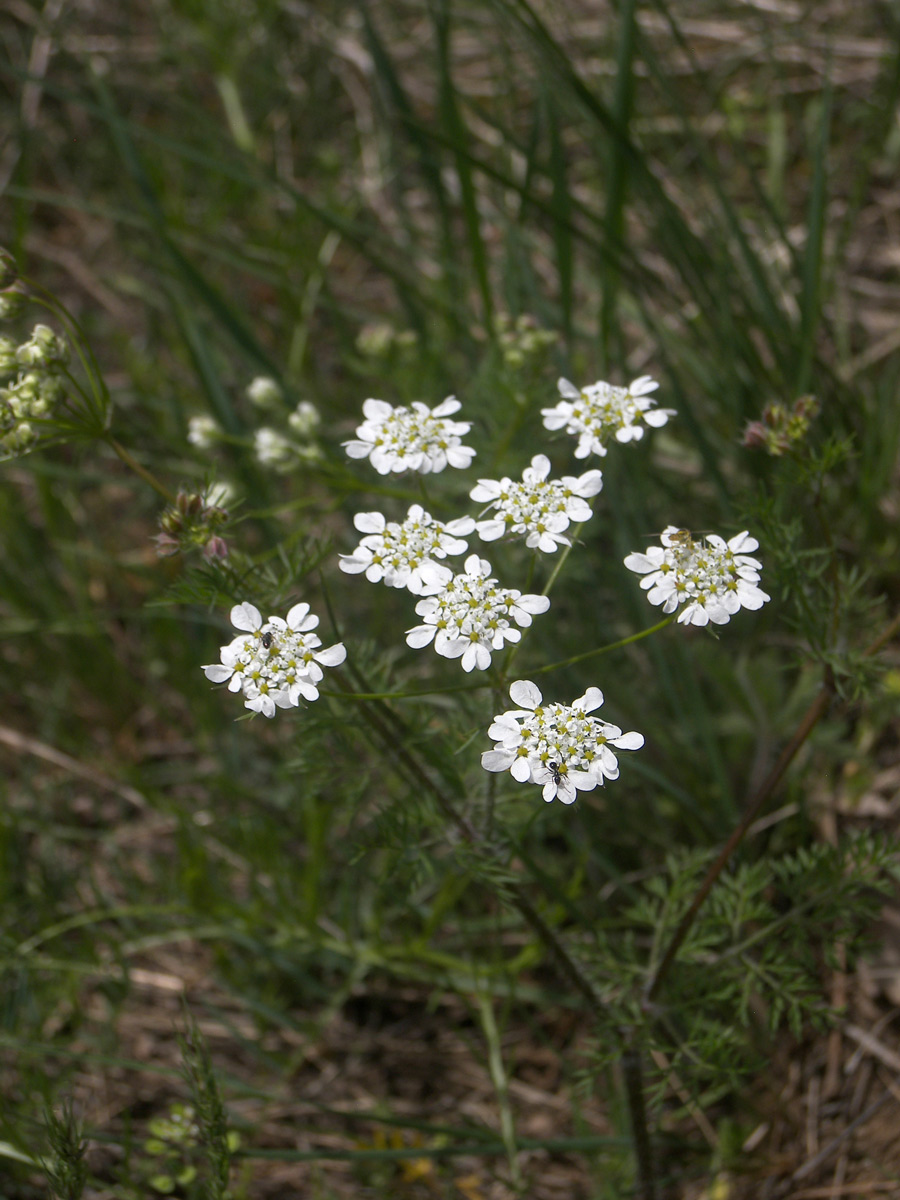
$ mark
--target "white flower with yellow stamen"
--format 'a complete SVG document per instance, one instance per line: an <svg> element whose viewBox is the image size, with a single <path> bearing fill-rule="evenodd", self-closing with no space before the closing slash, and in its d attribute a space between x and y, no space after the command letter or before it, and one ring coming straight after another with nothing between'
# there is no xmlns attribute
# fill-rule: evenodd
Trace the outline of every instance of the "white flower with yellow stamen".
<svg viewBox="0 0 900 1200"><path fill-rule="evenodd" d="M442 471L448 465L457 468L467 468L475 454L474 450L461 444L461 437L469 432L472 423L447 420L449 416L459 410L461 404L452 396L432 410L419 401L408 407L394 407L378 399L367 399L363 406L364 422L356 429L356 439L343 443L350 458L359 459L368 458L380 476L410 470L424 474Z"/></svg>
<svg viewBox="0 0 900 1200"><path fill-rule="evenodd" d="M559 379L558 386L562 399L554 408L542 409L545 428L552 431L562 429L579 438L575 458L584 458L593 453L605 457L608 443L613 440L623 443L640 440L643 436L645 426L657 428L665 424L670 416L675 415L674 410L657 408L648 395L660 386L649 376L642 376L626 387L618 387L602 381L579 389L563 377Z"/></svg>
<svg viewBox="0 0 900 1200"><path fill-rule="evenodd" d="M713 534L694 540L689 531L670 525L661 534L661 546L650 546L645 553L631 553L624 561L627 568L645 577L640 581L652 605L660 605L664 613L673 613L681 606L677 622L702 626L712 623L723 626L741 607L756 611L771 598L757 586L760 577L761 563L746 552L758 549L758 542L745 531L726 541Z"/></svg>
<svg viewBox="0 0 900 1200"><path fill-rule="evenodd" d="M644 744L644 736L634 731L625 733L618 727L591 715L603 702L602 692L594 686L570 705L543 702L542 694L533 682L519 679L510 686L509 695L518 707L496 716L487 733L498 745L481 755L483 769L493 772L509 771L519 783L531 782L541 786L544 800L549 802L558 797L564 805L573 803L579 791L589 791L619 777L618 761L611 747L621 750L637 750Z"/></svg>

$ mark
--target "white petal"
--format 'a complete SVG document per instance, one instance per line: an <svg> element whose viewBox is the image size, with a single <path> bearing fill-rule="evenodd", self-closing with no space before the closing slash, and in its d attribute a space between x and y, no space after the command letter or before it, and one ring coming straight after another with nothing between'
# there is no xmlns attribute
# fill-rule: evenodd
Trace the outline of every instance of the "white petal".
<svg viewBox="0 0 900 1200"><path fill-rule="evenodd" d="M572 400L581 400L581 392L569 381L561 376L558 381L558 389L561 395L566 398Z"/></svg>
<svg viewBox="0 0 900 1200"><path fill-rule="evenodd" d="M406 641L407 645L413 648L421 648L429 644L433 641L436 631L436 627L432 625L424 625L410 629L406 635Z"/></svg>
<svg viewBox="0 0 900 1200"><path fill-rule="evenodd" d="M538 614L546 612L550 605L549 597L545 596L530 594L526 594L519 597L515 600L515 607L524 610L524 612L532 614Z"/></svg>
<svg viewBox="0 0 900 1200"><path fill-rule="evenodd" d="M363 406L363 412L365 417L370 421L374 421L381 422L390 417L394 410L391 405L378 399L370 398L364 401Z"/></svg>
<svg viewBox="0 0 900 1200"><path fill-rule="evenodd" d="M456 536L466 536L475 530L475 519L469 515L443 524L443 527L446 533ZM459 553L463 551L454 551L450 553Z"/></svg>
<svg viewBox="0 0 900 1200"><path fill-rule="evenodd" d="M248 602L242 603L231 608L230 617L231 622L238 630L255 631L259 629L262 623L261 613L255 606Z"/></svg>
<svg viewBox="0 0 900 1200"><path fill-rule="evenodd" d="M470 498L479 503L486 503L490 501L495 500L499 497L507 480L499 481L485 479L481 479L472 489L469 494Z"/></svg>
<svg viewBox="0 0 900 1200"><path fill-rule="evenodd" d="M587 713L595 710L602 706L604 701L603 692L598 688L593 686L588 688L584 695L578 699L574 701L572 707Z"/></svg>
<svg viewBox="0 0 900 1200"><path fill-rule="evenodd" d="M630 731L612 740L611 744L615 745L618 749L629 750L636 750L640 748L644 745L644 739L643 735L635 731Z"/></svg>
<svg viewBox="0 0 900 1200"><path fill-rule="evenodd" d="M532 711L542 704L542 694L538 688L531 680L517 680L510 685L509 692L511 698L520 708Z"/></svg>
<svg viewBox="0 0 900 1200"><path fill-rule="evenodd" d="M658 569L659 561L655 562L649 557L650 549L647 554L635 553L629 554L624 560L624 565L630 570L637 573L642 574Z"/></svg>
<svg viewBox="0 0 900 1200"><path fill-rule="evenodd" d="M287 615L286 621L289 628L295 632L304 632L314 628L318 625L318 618L314 616L308 616L310 609L309 603L302 602L292 606Z"/></svg>
<svg viewBox="0 0 900 1200"><path fill-rule="evenodd" d="M569 414L561 412L556 409L542 409L544 427L550 431L555 431L562 428L567 424Z"/></svg>
<svg viewBox="0 0 900 1200"><path fill-rule="evenodd" d="M589 498L599 493L603 487L602 472L598 469L593 469L576 478L573 485L566 478L562 481L568 484L573 492L584 498Z"/></svg>
<svg viewBox="0 0 900 1200"><path fill-rule="evenodd" d="M352 440L342 443L342 444L348 456L353 459L361 459L369 456L372 450L372 444L358 440Z"/></svg>
<svg viewBox="0 0 900 1200"><path fill-rule="evenodd" d="M513 777L516 781L521 783L528 782L532 776L532 768L527 756L517 755L514 762L511 767L510 772Z"/></svg>
<svg viewBox="0 0 900 1200"><path fill-rule="evenodd" d="M316 661L325 666L335 666L341 664L346 660L346 649L343 643L337 643L323 650L315 652L314 657Z"/></svg>
<svg viewBox="0 0 900 1200"><path fill-rule="evenodd" d="M214 683L223 683L232 677L233 673L233 668L222 664L211 664L211 665L201 667L207 678Z"/></svg>
<svg viewBox="0 0 900 1200"><path fill-rule="evenodd" d="M354 527L361 532L368 534L375 534L384 532L386 521L384 515L376 511L374 512L362 512L355 515L353 521Z"/></svg>
<svg viewBox="0 0 900 1200"><path fill-rule="evenodd" d="M453 468L464 469L468 468L476 454L474 449L461 445L454 446L452 445L447 448L446 455L446 459Z"/></svg>
<svg viewBox="0 0 900 1200"><path fill-rule="evenodd" d="M508 770L514 763L517 758L516 752L512 751L493 749L482 754L481 762L483 769L493 772L499 772Z"/></svg>
<svg viewBox="0 0 900 1200"><path fill-rule="evenodd" d="M636 379L629 385L628 390L631 396L635 397L648 394L658 389L659 383L653 380L651 376L644 375Z"/></svg>
<svg viewBox="0 0 900 1200"><path fill-rule="evenodd" d="M370 556L363 559L357 558L355 554L351 555L339 554L339 568L346 573L356 574L364 571L368 566L371 561Z"/></svg>
<svg viewBox="0 0 900 1200"><path fill-rule="evenodd" d="M756 550L759 545L758 541L750 535L748 531L743 531L728 541L727 545L730 550L735 553L747 553Z"/></svg>
<svg viewBox="0 0 900 1200"><path fill-rule="evenodd" d="M485 541L493 541L503 537L507 530L506 524L503 520L493 519L476 522L476 529L480 538Z"/></svg>

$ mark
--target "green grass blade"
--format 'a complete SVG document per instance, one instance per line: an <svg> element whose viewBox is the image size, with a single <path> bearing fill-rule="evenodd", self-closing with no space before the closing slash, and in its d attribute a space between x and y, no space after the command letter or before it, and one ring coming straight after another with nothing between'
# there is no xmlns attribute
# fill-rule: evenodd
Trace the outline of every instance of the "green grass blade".
<svg viewBox="0 0 900 1200"><path fill-rule="evenodd" d="M637 33L634 0L624 0L619 9L619 30L616 60L616 79L612 110L613 121L624 137L612 139L607 170L606 208L604 222L607 238L610 244L621 247L624 238L629 156L626 151L634 95L633 66ZM602 366L606 369L611 362L621 361L624 352L618 332L617 312L618 272L613 262L604 261L601 277L600 345ZM617 343L615 349L612 344L614 336Z"/></svg>
<svg viewBox="0 0 900 1200"><path fill-rule="evenodd" d="M800 342L795 383L795 395L801 395L809 388L815 352L816 339L822 307L822 285L824 241L828 186L827 171L833 90L829 79L823 92L817 132L807 219L807 236L802 276Z"/></svg>
<svg viewBox="0 0 900 1200"><path fill-rule="evenodd" d="M439 90L439 105L442 122L454 147L456 169L460 185L462 205L470 252L482 299L484 323L488 331L493 330L493 313L494 307L488 268L488 258L481 230L481 221L478 209L477 195L469 156L463 152L468 144L468 134L458 101L452 73L450 44L451 38L450 0L437 0L433 14L438 56Z"/></svg>

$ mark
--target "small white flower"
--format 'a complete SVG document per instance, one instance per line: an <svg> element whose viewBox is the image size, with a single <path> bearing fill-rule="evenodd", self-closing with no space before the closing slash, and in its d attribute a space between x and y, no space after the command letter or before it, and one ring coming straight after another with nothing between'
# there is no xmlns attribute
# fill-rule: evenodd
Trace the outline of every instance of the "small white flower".
<svg viewBox="0 0 900 1200"><path fill-rule="evenodd" d="M286 708L299 705L301 697L310 702L318 698L317 684L323 677L322 667L337 666L346 659L346 650L342 643L321 649L321 639L311 631L320 623L318 617L310 615L309 604L301 603L293 606L285 619L272 616L264 624L259 610L248 601L232 607L230 618L239 635L220 650L220 663L202 666L207 678L216 683L227 683L230 691L244 693L245 707L269 717L273 717L276 707Z"/></svg>
<svg viewBox="0 0 900 1200"><path fill-rule="evenodd" d="M340 555L340 569L351 574L364 572L370 582L383 582L388 586L407 589L414 594L420 595L448 582L453 577L450 569L437 563L434 559L462 553L467 549L467 543L459 536L471 533L475 526L474 518L466 517L445 523L437 521L417 503L409 508L407 518L403 523L389 522L379 512L359 513L354 517L354 527L365 535L352 555Z"/></svg>
<svg viewBox="0 0 900 1200"><path fill-rule="evenodd" d="M214 418L208 415L193 415L189 418L187 441L200 449L207 450L213 447L220 438L222 431Z"/></svg>
<svg viewBox="0 0 900 1200"><path fill-rule="evenodd" d="M532 458L530 467L526 468L521 481L514 481L506 477L500 480L481 479L469 494L472 499L496 510L492 518L478 522L475 526L482 540L493 541L505 535L526 534L526 546L548 553L554 552L559 544L569 545L569 539L562 535L571 522L582 522L590 518L593 512L585 500L599 493L602 487L602 473L594 468L579 477L566 476L559 480L546 480L550 470L550 461L544 454L538 454Z"/></svg>
<svg viewBox="0 0 900 1200"><path fill-rule="evenodd" d="M661 534L661 546L650 546L644 554L632 553L624 561L627 568L644 576L641 585L653 605L661 605L664 613L670 614L683 605L677 622L702 626L712 623L723 625L741 608L758 609L771 598L757 586L761 564L745 552L758 549L758 543L746 530L726 542L718 535L708 535L695 541L688 531L670 525Z"/></svg>
<svg viewBox="0 0 900 1200"><path fill-rule="evenodd" d="M319 411L311 401L301 401L293 412L288 416L288 424L296 435L302 438L310 438L321 421Z"/></svg>
<svg viewBox="0 0 900 1200"><path fill-rule="evenodd" d="M367 399L363 406L365 421L356 429L356 439L343 443L350 458L359 459L368 458L380 476L410 470L424 474L440 472L448 465L458 468L467 468L475 454L474 450L461 444L461 437L469 432L472 423L447 420L449 416L459 410L460 403L452 396L432 410L420 402L413 402L411 407L392 407L381 400Z"/></svg>
<svg viewBox="0 0 900 1200"><path fill-rule="evenodd" d="M655 401L647 397L660 386L649 376L641 376L625 388L599 381L580 390L563 377L558 380L558 388L563 399L553 408L542 409L545 428L554 431L562 428L579 439L575 454L575 458L586 458L591 452L605 457L608 443L613 440L623 443L642 439L645 426L657 428L665 424L670 416L675 415L674 410L655 408Z"/></svg>
<svg viewBox="0 0 900 1200"><path fill-rule="evenodd" d="M229 480L211 481L202 495L204 506L221 508L227 510L233 507L239 497L234 485Z"/></svg>
<svg viewBox="0 0 900 1200"><path fill-rule="evenodd" d="M492 652L503 648L505 642L518 642L521 637L519 629L512 626L511 620L521 627L531 626L532 615L545 612L549 606L549 597L522 593L516 590L500 587L490 575L490 563L474 554L466 558L464 573L453 575L447 583L434 584L435 593L416 604L416 611L425 622L407 631L406 643L413 648L421 648L433 642L436 652L447 658L461 658L464 671L485 670L490 665Z"/></svg>
<svg viewBox="0 0 900 1200"><path fill-rule="evenodd" d="M246 389L247 398L256 406L263 409L277 408L283 400L283 392L278 382L270 377L259 376L253 379Z"/></svg>
<svg viewBox="0 0 900 1200"><path fill-rule="evenodd" d="M644 736L634 731L625 733L618 727L589 715L603 704L603 694L594 686L570 705L543 703L542 694L532 681L518 680L509 689L511 699L519 707L496 716L487 734L498 744L481 756L483 769L493 772L509 771L518 782L531 782L541 786L544 800L549 802L557 798L567 805L575 801L577 791L589 791L619 776L618 762L610 747L620 750L637 750L644 744Z"/></svg>
<svg viewBox="0 0 900 1200"><path fill-rule="evenodd" d="M254 433L254 452L261 465L270 466L279 471L287 471L293 468L297 462L297 446L281 432L271 427L261 427Z"/></svg>

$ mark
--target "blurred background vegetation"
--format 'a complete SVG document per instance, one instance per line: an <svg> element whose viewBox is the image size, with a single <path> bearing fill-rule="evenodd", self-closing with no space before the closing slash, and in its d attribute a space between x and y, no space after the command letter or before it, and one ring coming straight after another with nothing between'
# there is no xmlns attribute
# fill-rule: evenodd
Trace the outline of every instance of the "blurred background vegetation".
<svg viewBox="0 0 900 1200"><path fill-rule="evenodd" d="M251 598L267 612L307 599L322 616L325 643L342 637L372 691L424 691L460 683L459 668L405 649L409 598L346 578L335 560L354 546L353 512L382 507L392 518L418 497L407 484L350 466L342 451L365 397L432 404L455 392L473 425L477 475L518 474L537 451L571 473L571 443L549 440L539 423L559 376L620 383L649 372L677 418L637 446L613 448L593 519L553 596L553 614L516 663L523 675L651 625L654 614L620 561L670 523L729 536L748 527L762 541L763 585L774 597L762 614L742 614L716 636L679 630L580 664L540 681L548 697L569 699L598 683L607 695L608 715L648 745L608 795L592 793L569 812L508 789L497 797L515 852L504 869L542 881L535 903L578 944L614 941L624 926L623 906L678 846L697 855L724 841L829 667L840 692L744 856L834 844L849 830L893 830L897 790L897 672L863 672L860 652L898 607L900 14L893 3L527 3L526 0L8 0L0 28L2 243L78 317L114 398L113 435L172 491L229 479L242 499L229 540L254 556L257 569L232 589L215 569L155 554L161 499L104 446L59 448L0 465L0 1193L10 1199L46 1194L26 1159L46 1152L45 1103L72 1096L91 1139L89 1195L147 1195L162 1179L179 1195L197 1185L146 1141L192 1094L181 1074L185 1000L209 1046L232 1128L242 1137L231 1188L236 1196L628 1196L635 1183L617 1064L591 1046L591 1025L520 918L467 871L428 800L367 739L357 707L332 695L301 714L234 724L236 702L210 689L199 664L215 660L231 602ZM653 1115L672 1195L757 1195L768 1173L788 1176L813 1157L803 1097L838 1067L830 1035L772 1041L764 1012L714 1082L658 1061ZM495 698L473 691L395 700L406 736L463 784L479 823L485 786L478 759ZM283 474L261 465L251 451L259 425L283 419L301 400L322 414L319 457ZM741 444L748 421L812 393L820 404L806 457L772 457ZM881 987L858 985L840 955L817 950L823 1003L862 1005L856 1020L873 1016ZM435 511L446 520L468 510L474 475L434 480ZM278 379L287 400L281 417L264 417L244 391L255 375ZM186 440L191 416L213 416L227 435L212 451ZM853 1077L821 1120L823 1142L852 1115ZM526 552L507 552L504 582L524 587ZM540 326L557 340L531 353L527 331ZM833 1183L834 1159L806 1183Z"/></svg>

